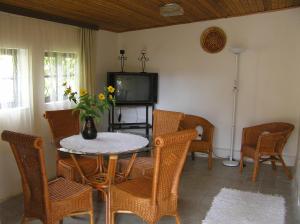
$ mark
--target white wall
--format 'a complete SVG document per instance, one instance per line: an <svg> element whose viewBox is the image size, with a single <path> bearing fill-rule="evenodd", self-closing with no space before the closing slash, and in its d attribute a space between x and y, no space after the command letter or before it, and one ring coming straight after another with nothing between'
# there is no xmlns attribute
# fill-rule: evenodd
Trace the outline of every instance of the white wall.
<svg viewBox="0 0 300 224"><path fill-rule="evenodd" d="M158 108L178 111L203 116L209 120L216 126L214 146L218 155L229 156L232 104L232 89L235 67L235 58L229 51L229 46L239 46L247 48L246 52L241 55L241 75L238 108L236 143L235 148L237 158L239 154L239 150L242 128L263 122L282 121L293 123L296 128L289 140L284 153L288 164L294 165L297 150L299 115L300 53L298 49L300 37L300 8L283 11L202 22L129 32L119 34L119 49L123 48L127 51L126 71L140 71L139 54L141 49L146 48L150 59L147 65L147 71L159 72L159 99ZM204 29L211 26L219 26L227 33L227 46L220 54L209 54L203 51L200 46L200 36Z"/></svg>
<svg viewBox="0 0 300 224"><path fill-rule="evenodd" d="M298 133L299 138L298 141L298 147L297 160L295 166L295 171L296 171L295 175L296 191L298 198L298 204L300 207L300 133Z"/></svg>

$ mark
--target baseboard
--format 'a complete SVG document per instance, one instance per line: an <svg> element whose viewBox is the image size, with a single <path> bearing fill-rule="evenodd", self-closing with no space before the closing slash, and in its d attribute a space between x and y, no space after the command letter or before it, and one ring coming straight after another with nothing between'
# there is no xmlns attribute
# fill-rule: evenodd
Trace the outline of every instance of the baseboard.
<svg viewBox="0 0 300 224"><path fill-rule="evenodd" d="M296 181L296 193L298 201L298 203L297 203L299 207L300 205L300 196L299 192L300 194L299 189L300 187L298 181Z"/></svg>
<svg viewBox="0 0 300 224"><path fill-rule="evenodd" d="M230 150L225 148L215 148L213 149L214 155L215 157L220 158L225 158L223 159L229 158L230 154ZM295 161L296 157L295 156L285 155L283 153L283 157L285 162L287 166L294 166ZM233 156L235 160L239 160L240 158L240 151L236 150L234 152L234 156ZM205 157L208 156L202 153L195 153L195 156L200 157ZM249 161L252 161L250 158Z"/></svg>
<svg viewBox="0 0 300 224"><path fill-rule="evenodd" d="M20 196L22 194L22 190L21 192L16 193L12 195L1 198L0 199L0 204L12 198Z"/></svg>
<svg viewBox="0 0 300 224"><path fill-rule="evenodd" d="M297 204L300 208L300 176L296 176L294 180L295 186L295 191L297 192L295 192L297 200Z"/></svg>

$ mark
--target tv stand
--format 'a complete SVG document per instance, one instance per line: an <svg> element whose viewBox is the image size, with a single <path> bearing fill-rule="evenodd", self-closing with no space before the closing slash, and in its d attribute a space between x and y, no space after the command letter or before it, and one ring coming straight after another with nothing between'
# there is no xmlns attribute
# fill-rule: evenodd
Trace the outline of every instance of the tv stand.
<svg viewBox="0 0 300 224"><path fill-rule="evenodd" d="M116 107L122 107L139 106L145 107L145 122L130 123L122 122L115 122L115 106L111 106L113 107L109 110L108 126L108 130L109 132L113 132L117 130L134 129L145 129L145 136L149 139L150 128L152 128L153 118L153 116L150 117L152 117L151 124L149 122L149 108L151 108L153 112L154 108L155 110L155 105L153 104L116 104Z"/></svg>

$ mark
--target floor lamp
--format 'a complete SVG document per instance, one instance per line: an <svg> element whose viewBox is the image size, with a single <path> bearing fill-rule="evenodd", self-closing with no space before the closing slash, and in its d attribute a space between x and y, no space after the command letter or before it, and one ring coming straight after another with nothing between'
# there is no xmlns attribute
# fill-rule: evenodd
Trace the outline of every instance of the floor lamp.
<svg viewBox="0 0 300 224"><path fill-rule="evenodd" d="M234 160L233 158L234 150L235 139L236 125L236 117L237 105L239 86L239 66L240 54L245 50L241 48L236 48L234 47L229 50L235 55L236 67L236 77L234 81L233 90L233 103L232 122L231 136L230 151L230 155L229 160L224 160L223 163L226 166L234 167L239 165L239 162Z"/></svg>

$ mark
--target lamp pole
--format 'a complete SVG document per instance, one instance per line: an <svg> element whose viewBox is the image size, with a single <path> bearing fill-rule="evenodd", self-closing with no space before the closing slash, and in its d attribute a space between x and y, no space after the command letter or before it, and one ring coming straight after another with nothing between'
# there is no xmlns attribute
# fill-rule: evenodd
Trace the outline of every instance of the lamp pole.
<svg viewBox="0 0 300 224"><path fill-rule="evenodd" d="M230 151L230 155L229 160L224 160L223 163L226 166L234 167L239 165L239 162L234 160L234 149L235 141L236 125L236 121L237 103L238 99L239 83L239 76L240 70L239 66L240 58L240 54L245 50L241 48L237 48L233 47L235 48L230 48L230 51L235 55L236 71L236 75L233 86L233 102L232 119L231 134Z"/></svg>

